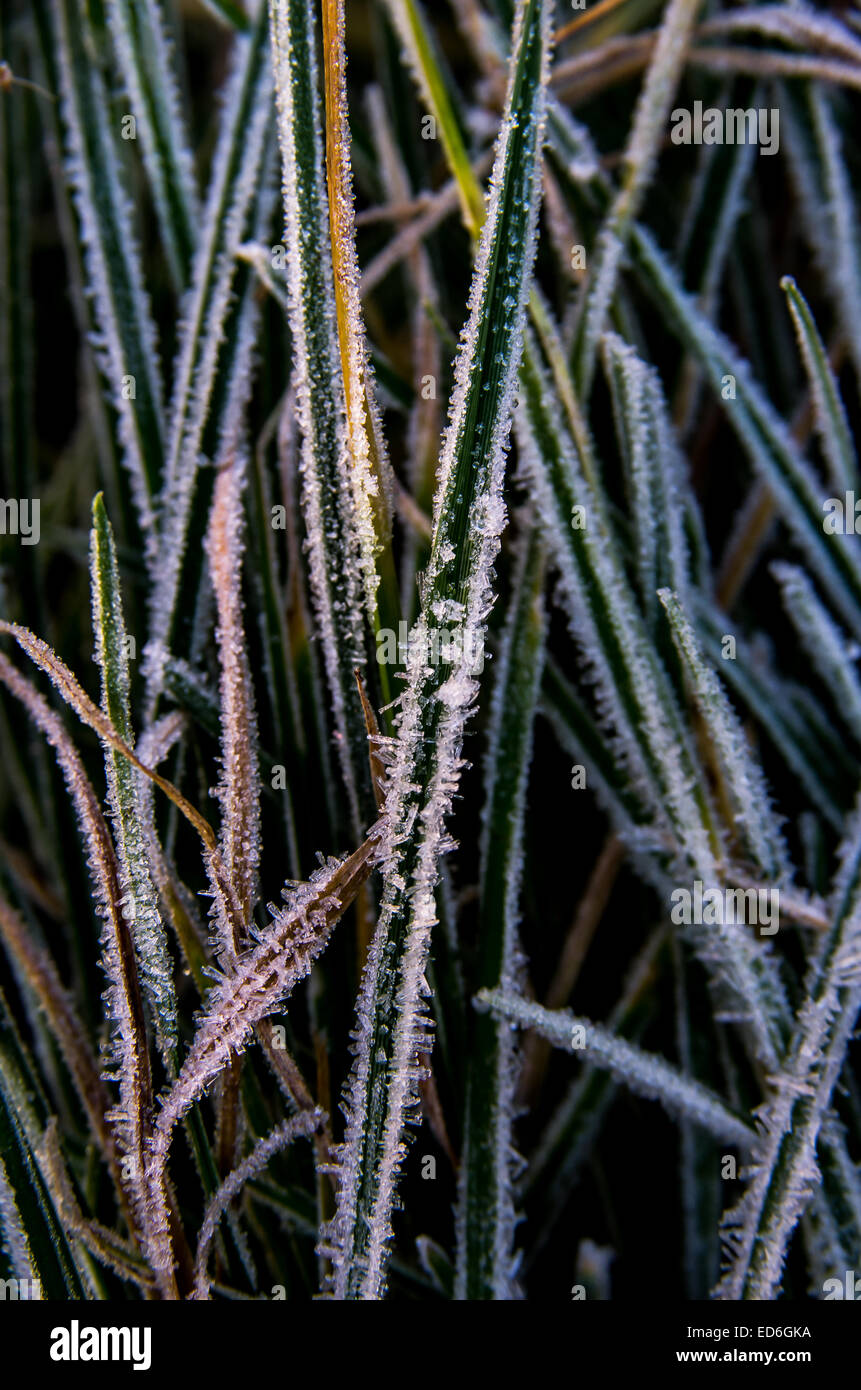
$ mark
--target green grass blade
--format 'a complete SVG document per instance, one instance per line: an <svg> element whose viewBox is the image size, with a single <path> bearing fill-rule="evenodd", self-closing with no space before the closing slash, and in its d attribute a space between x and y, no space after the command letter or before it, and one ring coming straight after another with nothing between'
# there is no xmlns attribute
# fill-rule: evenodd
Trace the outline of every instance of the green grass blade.
<svg viewBox="0 0 861 1390"><path fill-rule="evenodd" d="M668 618L676 648L683 665L692 698L700 714L719 769L740 843L741 857L754 865L770 881L786 881L789 876L787 853L771 805L770 795L760 768L753 761L744 732L715 674L705 662L693 628L677 596L667 589L661 589L657 594Z"/></svg>
<svg viewBox="0 0 861 1390"><path fill-rule="evenodd" d="M830 905L831 927L812 958L805 995L780 1072L772 1078L770 1100L759 1112L761 1136L755 1150L753 1175L741 1203L727 1217L725 1231L729 1260L718 1294L721 1298L767 1300L777 1296L790 1237L820 1178L816 1157L817 1142L831 1105L833 1091L845 1061L861 1004L861 988L858 977L858 950L861 939L861 814L857 810L840 849L840 865Z"/></svg>
<svg viewBox="0 0 861 1390"><path fill-rule="evenodd" d="M397 1179L405 1152L404 1127L414 1106L419 1070L417 1054L427 1046L422 1000L430 930L436 919L434 895L452 795L457 785L464 725L478 689L473 674L492 593L491 574L505 517L502 494L504 462L534 249L539 197L544 91L547 78L549 7L532 0L518 7L505 115L498 144L489 209L477 261L468 322L461 340L449 425L441 457L430 560L423 585L421 613L413 631L385 805L386 837L381 915L362 982L356 1059L348 1087L346 1136L339 1159L338 1213L329 1233L335 1266L334 1289L337 1298L378 1298L383 1294ZM429 660L435 642L448 633L457 645L453 663Z"/></svg>
<svg viewBox="0 0 861 1390"><path fill-rule="evenodd" d="M824 494L786 427L755 380L746 362L740 358L724 335L709 322L679 284L677 276L651 236L643 227L634 227L631 243L635 261L655 302L661 305L669 322L690 354L700 361L707 381L727 412L727 417L757 472L777 496L784 519L822 581L833 602L857 634L861 634L861 561L852 536L828 535L823 530ZM734 383L735 399L722 396L727 383Z"/></svg>
<svg viewBox="0 0 861 1390"><path fill-rule="evenodd" d="M142 984L152 1005L160 1047L169 1064L177 1043L177 1016L172 964L157 894L148 860L146 838L139 801L138 774L124 756L113 749L106 748L105 755L109 794L120 866L125 914L131 926ZM123 613L119 574L113 536L101 494L94 501L91 546L93 622L97 661L102 671L102 707L119 734L130 746L134 745L129 700L128 640Z"/></svg>
<svg viewBox="0 0 861 1390"><path fill-rule="evenodd" d="M152 191L167 259L176 290L186 287L196 241L199 218L198 200L184 114L174 68L175 61L158 0L108 0L107 17L122 76L131 100L136 129Z"/></svg>
<svg viewBox="0 0 861 1390"><path fill-rule="evenodd" d="M204 445L216 451L219 434L236 427L230 389L230 359L240 353L240 376L248 375L243 365L244 349L237 335L235 321L229 338L225 338L237 279L236 250L244 238L256 201L265 189L265 155L271 116L271 87L265 2L259 4L251 34L236 36L233 68L227 86L211 176L202 216L203 234L199 239L189 287L185 300L174 373L164 487L160 498L159 565L150 607L150 630L146 655L147 717L152 719L163 687L165 663L176 635L178 602L186 588L183 573ZM216 392L228 383L226 403Z"/></svg>
<svg viewBox="0 0 861 1390"><path fill-rule="evenodd" d="M99 67L91 61L89 47L95 42L88 12L80 0L52 0L51 10L65 135L67 176L73 195L85 252L84 263L94 310L93 326L106 397L118 415L123 458L131 480L139 524L151 557L154 543L155 503L164 473L165 423L156 339L128 194L123 184L108 95Z"/></svg>
<svg viewBox="0 0 861 1390"><path fill-rule="evenodd" d="M811 390L818 434L829 469L830 481L838 489L849 490L859 486L857 461L845 412L823 343L808 305L792 277L786 276L780 282L785 293Z"/></svg>
<svg viewBox="0 0 861 1390"><path fill-rule="evenodd" d="M38 1280L42 1292L34 1296L54 1300L80 1299L87 1296L72 1245L68 1239L37 1156L40 1122L33 1108L33 1087L18 1039L7 1010L5 999L0 996L0 1193L0 1243L12 1261L12 1277Z"/></svg>
<svg viewBox="0 0 861 1390"><path fill-rule="evenodd" d="M333 318L335 298L322 135L322 104L318 88L316 55L317 29L310 0L271 0L271 16L281 152L290 321L295 356L297 403L301 428L302 501L309 546L311 587L338 741L342 771L350 805L353 834L361 834L374 814L364 718L353 672L364 665L367 631L362 615L363 574L362 545L352 488L338 339Z"/></svg>
<svg viewBox="0 0 861 1390"><path fill-rule="evenodd" d="M532 742L532 729L542 672L545 625L542 601L544 558L536 530L525 538L496 672L486 758L487 790L483 832L479 924L479 958L475 976L475 987L510 990L516 985L518 904L523 854L523 821ZM479 1015L473 1025L468 1057L467 1094L457 1220L458 1244L455 1291L458 1299L508 1299L513 1296L514 1234L515 1217L512 1178L512 1148L516 1074L512 1030L489 1015Z"/></svg>

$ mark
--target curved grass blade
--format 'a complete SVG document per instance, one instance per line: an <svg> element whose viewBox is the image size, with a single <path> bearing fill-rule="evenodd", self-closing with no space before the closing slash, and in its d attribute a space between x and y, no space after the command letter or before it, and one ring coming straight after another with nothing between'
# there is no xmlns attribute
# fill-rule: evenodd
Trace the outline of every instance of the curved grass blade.
<svg viewBox="0 0 861 1390"><path fill-rule="evenodd" d="M308 882L285 889L286 906L271 909L272 920L267 927L255 933L257 943L240 956L232 973L222 978L209 995L206 1009L179 1074L158 1110L147 1177L153 1191L164 1191L164 1173L174 1127L223 1069L245 1048L259 1022L276 1011L326 947L335 927L379 861L381 828L379 823L360 848L347 858L322 864Z"/></svg>
<svg viewBox="0 0 861 1390"><path fill-rule="evenodd" d="M152 1083L143 1012L132 940L123 912L116 855L96 797L76 751L59 716L49 706L42 696L21 676L4 655L0 653L0 680L21 701L54 750L73 802L86 849L95 900L104 923L102 934L102 965L108 980L106 1011L113 1028L112 1049L120 1088L119 1105L105 1117L115 1125L120 1148L130 1161L125 1166L125 1187L130 1203L130 1219L140 1231L143 1245L151 1250L165 1234L149 1227L144 1185L145 1147L149 1134L152 1100Z"/></svg>
<svg viewBox="0 0 861 1390"><path fill-rule="evenodd" d="M535 1028L555 1046L567 1051L582 1052L584 1060L606 1069L637 1094L660 1101L671 1115L687 1119L721 1140L749 1147L755 1139L755 1130L729 1108L718 1095L656 1055L645 1052L599 1025L565 1011L549 1011L537 1004L501 990L482 990L476 997L476 1006L488 1009L498 1017L525 1027Z"/></svg>
<svg viewBox="0 0 861 1390"><path fill-rule="evenodd" d="M485 217L484 201L477 181L474 176L459 125L427 21L418 0L386 0L386 7L403 46L421 95L438 125L447 160L458 189L464 223L471 236L477 238Z"/></svg>
<svg viewBox="0 0 861 1390"><path fill-rule="evenodd" d="M828 535L823 530L823 493L785 425L756 382L747 363L739 357L723 334L711 325L679 283L676 275L649 232L639 225L632 230L631 247L649 293L660 306L689 353L700 361L707 381L726 410L729 421L756 470L778 498L783 517L836 606L857 635L861 635L861 556L852 536ZM735 383L736 398L723 399L722 391L728 377Z"/></svg>
<svg viewBox="0 0 861 1390"><path fill-rule="evenodd" d="M645 630L618 559L603 502L590 478L596 477L594 465L584 468L562 424L529 334L520 375L527 407L519 421L521 456L562 582L570 625L598 678L602 714L611 727L620 760L633 781L633 790L653 812L645 846L673 864L675 874L694 874L707 882L721 881L720 865L726 860L725 832L707 795L706 785L668 677ZM760 941L717 926L698 937L698 949L707 962L721 961L718 974L755 1055L775 1066L785 1040L782 1031L785 1002L775 959Z"/></svg>
<svg viewBox="0 0 861 1390"><path fill-rule="evenodd" d="M208 1204L200 1230L195 1261L195 1298L208 1299L211 1279L207 1271L210 1250L219 1219L247 1182L261 1173L272 1156L281 1151L299 1136L311 1136L322 1124L325 1117L319 1109L301 1113L284 1122L256 1144L253 1150L222 1183Z"/></svg>
<svg viewBox="0 0 861 1390"><path fill-rule="evenodd" d="M727 634L735 638L736 660L722 662L723 677L756 720L762 732L803 786L805 794L830 824L839 830L843 823L846 809L851 803L851 787L844 807L840 780L833 775L836 766L804 713L792 699L792 691L774 669L763 669L741 638L728 629L726 618L697 600L697 625L699 639L706 653L715 666L721 660L723 639Z"/></svg>
<svg viewBox="0 0 861 1390"><path fill-rule="evenodd" d="M548 57L549 7L535 0L518 5L506 108L497 150L490 201L474 276L469 320L461 340L449 425L443 446L434 511L431 555L423 586L421 613L412 631L405 690L401 698L385 805L384 880L380 917L361 987L356 1057L347 1092L347 1129L338 1160L338 1212L326 1237L333 1252L335 1297L373 1299L382 1297L397 1179L405 1152L404 1127L415 1105L421 1053L429 1049L422 1000L430 930L436 919L434 892L439 874L439 856L446 847L445 823L459 776L463 730L478 688L473 674L492 597L491 574L505 517L502 495L504 460L535 244ZM448 670L431 655L442 634L457 644Z"/></svg>

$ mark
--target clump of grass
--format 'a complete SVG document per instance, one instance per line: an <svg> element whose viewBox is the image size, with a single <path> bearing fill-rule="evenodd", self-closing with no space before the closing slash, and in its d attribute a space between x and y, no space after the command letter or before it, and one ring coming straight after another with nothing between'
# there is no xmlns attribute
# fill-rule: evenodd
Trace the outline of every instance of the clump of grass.
<svg viewBox="0 0 861 1390"><path fill-rule="evenodd" d="M485 0L427 13L416 1L252 0L174 13L154 1L39 0L0 28L0 236L3 477L0 846L0 1272L55 1298L568 1298L572 1276L598 1258L603 1293L622 1299L646 1277L672 1298L814 1298L861 1259L860 1132L852 1038L861 1006L858 783L861 770L861 552L855 532L861 273L852 129L861 47L851 23L795 3L743 8L622 0L573 17L550 0ZM768 111L781 140L773 160L747 145L672 140L674 109ZM712 909L680 920L680 900Z"/></svg>

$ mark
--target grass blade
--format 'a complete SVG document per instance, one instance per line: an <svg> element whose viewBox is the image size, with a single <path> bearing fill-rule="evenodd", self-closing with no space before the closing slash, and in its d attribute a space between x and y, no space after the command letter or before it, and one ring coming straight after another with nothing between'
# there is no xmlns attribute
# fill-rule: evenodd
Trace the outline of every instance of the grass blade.
<svg viewBox="0 0 861 1390"><path fill-rule="evenodd" d="M123 185L113 131L108 116L110 105L99 67L90 61L86 45L94 43L88 13L79 0L51 0L66 147L67 177L73 194L85 252L85 266L95 310L93 318L98 360L108 400L119 417L124 463L130 475L140 528L151 558L154 552L155 504L164 474L165 430L158 352L128 195Z"/></svg>
<svg viewBox="0 0 861 1390"><path fill-rule="evenodd" d="M163 243L176 290L186 287L200 218L191 154L174 66L174 59L158 0L108 0L107 16L122 76L131 99L144 160L153 194Z"/></svg>
<svg viewBox="0 0 861 1390"><path fill-rule="evenodd" d="M383 1292L397 1176L404 1156L404 1126L415 1103L420 1052L427 1049L423 980L430 930L436 918L434 895L452 795L457 785L463 729L476 692L473 670L491 597L490 575L505 517L501 495L504 461L534 246L539 194L544 90L547 77L548 7L531 0L518 8L506 110L497 151L489 209L477 261L468 322L461 341L450 418L439 471L431 555L424 582L421 614L413 630L385 804L384 883L380 918L361 986L356 1063L349 1083L346 1136L339 1159L338 1214L328 1234L335 1266L334 1291L338 1298L379 1298ZM451 632L458 647L450 671L429 662L432 639Z"/></svg>
<svg viewBox="0 0 861 1390"><path fill-rule="evenodd" d="M177 1037L177 1017L172 965L158 899L149 864L139 796L138 773L121 753L108 746L105 750L107 780L119 860L125 913L131 925L142 985L152 1004L159 1044L168 1065L175 1052ZM130 747L134 744L129 703L130 686L127 639L114 537L100 494L94 501L91 543L91 580L96 659L102 674L102 706L114 729Z"/></svg>
<svg viewBox="0 0 861 1390"><path fill-rule="evenodd" d="M535 1028L555 1046L567 1051L582 1052L584 1059L611 1072L614 1077L645 1098L659 1100L672 1115L685 1118L722 1140L748 1147L755 1137L754 1130L727 1107L720 1097L692 1078L685 1075L658 1056L647 1053L589 1020L576 1017L568 1011L549 1011L536 1004L501 990L482 990L476 997L477 1006L491 1010L496 1016L524 1027Z"/></svg>
<svg viewBox="0 0 861 1390"><path fill-rule="evenodd" d="M544 572L542 548L537 531L525 538L498 664L492 702L487 757L487 796L483 831L477 987L510 991L515 986L518 960L517 930L523 851L523 818L532 742L532 727L542 674L545 619L541 600ZM455 1296L460 1299L508 1299L514 1296L514 1212L512 1174L512 1138L516 1075L512 1030L490 1016L477 1017L470 1045L457 1223L458 1243Z"/></svg>

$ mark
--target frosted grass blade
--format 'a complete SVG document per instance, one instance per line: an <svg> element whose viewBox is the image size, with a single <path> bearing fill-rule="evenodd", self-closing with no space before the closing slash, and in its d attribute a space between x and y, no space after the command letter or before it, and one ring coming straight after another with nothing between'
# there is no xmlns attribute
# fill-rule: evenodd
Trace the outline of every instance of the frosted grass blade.
<svg viewBox="0 0 861 1390"><path fill-rule="evenodd" d="M356 245L347 102L344 0L322 0L326 130L326 172L328 188L330 243L332 260L335 316L337 328L349 451L349 479L352 486L364 592L369 619L377 626L387 626L376 622L380 579L378 564L387 566L389 586L393 583L391 544L393 475L382 438L380 414L362 318ZM397 607L396 596L389 592L387 606Z"/></svg>
<svg viewBox="0 0 861 1390"><path fill-rule="evenodd" d="M803 571L795 566L776 563L770 568L780 584L784 604L801 641L802 646L831 694L843 721L850 729L857 743L861 746L861 687L848 641L829 615Z"/></svg>
<svg viewBox="0 0 861 1390"><path fill-rule="evenodd" d="M483 824L479 926L479 961L475 976L476 987L512 991L517 984L519 900L526 791L532 747L532 728L542 672L545 623L542 601L544 558L538 532L525 535L495 677L486 759L487 791ZM455 1295L458 1299L509 1299L515 1296L514 1268L513 1123L517 1074L511 1029L491 1017L479 1015L474 1022L470 1044L457 1217L457 1253Z"/></svg>
<svg viewBox="0 0 861 1390"><path fill-rule="evenodd" d="M165 426L157 345L128 195L123 184L109 116L109 100L99 67L90 61L86 45L94 43L89 17L80 0L50 0L66 150L66 174L73 194L84 250L84 267L95 310L93 317L96 353L108 401L119 417L123 459L131 479L138 520L151 559L154 552L155 505L164 474Z"/></svg>
<svg viewBox="0 0 861 1390"><path fill-rule="evenodd" d="M630 228L648 185L666 129L672 98L681 73L694 25L701 7L700 0L672 0L666 8L648 71L639 98L625 154L621 185L612 202L591 257L585 293L581 303L572 354L573 375L581 399L588 398L598 343L605 326Z"/></svg>
<svg viewBox="0 0 861 1390"><path fill-rule="evenodd" d="M636 530L641 594L647 621L654 630L657 613L657 590L662 584L683 595L688 588L689 562L683 524L681 465L658 376L642 362L634 350L615 334L607 334L602 340L602 348L614 401L617 429L623 449L630 489L630 506Z"/></svg>
<svg viewBox="0 0 861 1390"><path fill-rule="evenodd" d="M678 279L649 232L638 226L632 233L632 251L652 297L664 307L669 322L690 354L699 360L709 384L727 412L727 417L757 472L777 496L784 519L825 586L830 597L857 635L861 635L861 557L851 537L824 534L823 491L785 426L755 380L747 363L738 355L721 332L713 327L678 283ZM737 397L724 399L722 392L728 378L733 382Z"/></svg>
<svg viewBox="0 0 861 1390"><path fill-rule="evenodd" d="M831 486L845 491L859 487L858 465L844 408L828 359L826 351L807 303L793 279L787 275L780 282L785 293L811 390L818 433L828 466Z"/></svg>
<svg viewBox="0 0 861 1390"><path fill-rule="evenodd" d="M327 1237L334 1264L335 1297L375 1299L383 1295L397 1179L405 1152L404 1127L414 1109L421 1068L418 1055L428 1048L424 977L441 855L447 844L445 825L460 771L463 730L477 691L474 670L492 597L491 574L505 517L502 493L504 462L534 247L539 198L544 92L547 78L549 7L531 0L518 6L505 115L497 148L490 199L474 276L469 319L461 340L448 428L444 441L434 511L431 555L424 581L420 616L411 633L406 685L400 703L385 804L384 879L379 922L363 977L358 1014L356 1057L347 1092L347 1129L338 1161L338 1211ZM444 666L431 653L442 632L457 642L454 660Z"/></svg>
<svg viewBox="0 0 861 1390"><path fill-rule="evenodd" d="M218 612L217 638L220 657L220 702L222 726L223 770L218 793L222 811L221 853L235 892L242 924L247 927L257 898L260 851L260 818L256 722L254 698L242 619L241 582L243 545L242 500L247 462L240 457L222 467L217 479L207 541L209 566ZM240 948L241 941L222 942L227 959Z"/></svg>
<svg viewBox="0 0 861 1390"><path fill-rule="evenodd" d="M861 972L859 968L861 937L861 811L857 810L840 849L840 863L830 906L832 925L811 962L806 991L783 1064L771 1080L770 1096L757 1115L760 1137L755 1150L753 1174L741 1203L726 1217L725 1236L729 1263L716 1295L725 1299L773 1299L778 1293L789 1240L800 1217L822 1178L816 1160L817 1140L831 1108L833 1091L846 1058L861 1003Z"/></svg>
<svg viewBox="0 0 861 1390"><path fill-rule="evenodd" d="M120 867L125 913L131 925L141 980L152 1005L160 1046L166 1059L171 1059L177 1043L177 1017L172 965L155 885L152 879L139 797L138 774L122 754L106 746L105 755L108 789ZM100 494L93 504L93 527L91 535L91 588L96 657L102 676L102 707L116 730L131 747L134 743L129 702L130 686L127 637L121 597L119 573L113 534Z"/></svg>
<svg viewBox="0 0 861 1390"><path fill-rule="evenodd" d="M732 822L741 840L743 859L748 860L770 881L786 882L790 875L786 848L772 809L770 795L761 770L753 761L743 730L716 675L705 662L692 626L676 594L662 588L657 594L669 621L674 642L685 671L692 697L701 716L718 765L732 810Z"/></svg>
<svg viewBox="0 0 861 1390"><path fill-rule="evenodd" d="M338 734L341 766L349 800L353 831L360 834L373 815L373 799L367 765L365 728L353 671L365 665L362 544L350 474L349 448L334 305L335 298L322 137L322 108L317 80L316 27L310 0L271 0L271 22L281 155L290 322L294 353L296 398L301 428L302 501L308 537L311 591L320 632L324 666Z"/></svg>
<svg viewBox="0 0 861 1390"><path fill-rule="evenodd" d="M259 0L251 33L235 37L233 66L227 85L208 191L202 213L203 232L192 267L190 287L184 299L173 378L164 484L159 501L159 566L150 604L150 623L145 665L148 721L152 719L163 687L165 665L175 633L180 586L205 433L236 427L229 399L224 419L210 419L217 400L216 389L231 351L238 346L235 336L225 343L225 332L237 276L236 251L246 233L248 220L264 186L265 155L272 105L265 2ZM248 375L240 361L240 378ZM217 436L209 446L218 449Z"/></svg>
<svg viewBox="0 0 861 1390"><path fill-rule="evenodd" d="M482 990L476 997L476 1005L523 1027L535 1028L555 1046L571 1052L582 1052L584 1060L609 1070L615 1078L646 1098L659 1100L672 1115L687 1119L722 1140L749 1147L755 1138L754 1129L733 1112L716 1093L684 1074L660 1057L643 1051L599 1025L565 1011L549 1011L536 1004L501 990Z"/></svg>
<svg viewBox="0 0 861 1390"><path fill-rule="evenodd" d="M131 100L137 130L158 216L162 239L175 287L180 291L187 283L197 232L199 214L198 199L185 119L175 69L175 60L158 0L108 0L107 16L122 76Z"/></svg>

